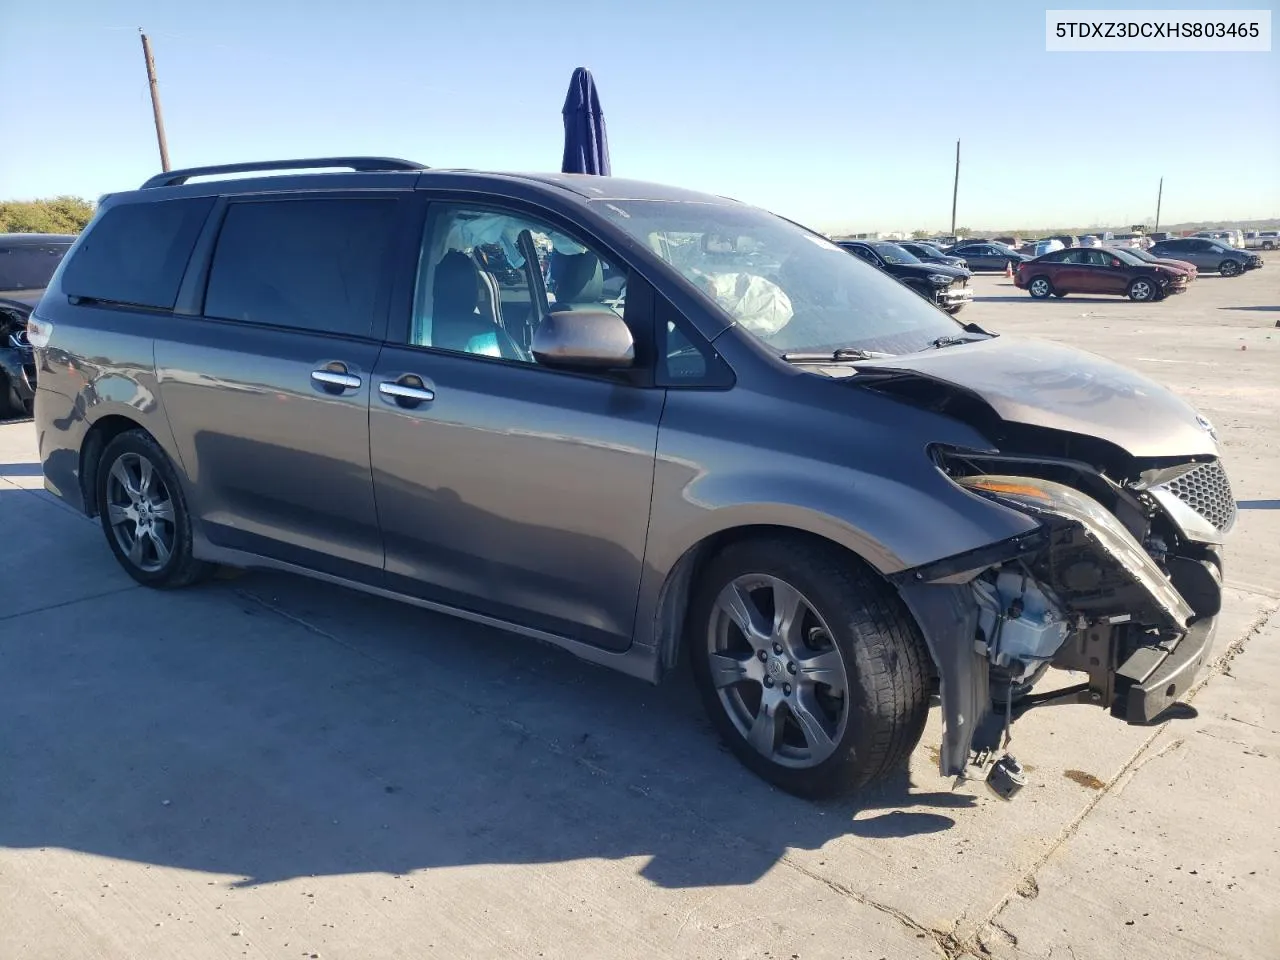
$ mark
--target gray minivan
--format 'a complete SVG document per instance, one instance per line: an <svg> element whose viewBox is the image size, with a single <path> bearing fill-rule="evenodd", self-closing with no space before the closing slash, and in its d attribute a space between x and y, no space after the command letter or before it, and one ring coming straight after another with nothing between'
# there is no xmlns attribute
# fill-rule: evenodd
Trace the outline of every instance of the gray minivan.
<svg viewBox="0 0 1280 960"><path fill-rule="evenodd" d="M154 588L192 585L220 564L291 571L513 631L655 683L686 656L717 730L743 762L779 787L817 797L853 789L903 762L920 737L935 692L944 716L941 771L958 776L973 762L1004 797L1020 785L1017 762L996 756L1004 728L1029 707L1065 702L1097 703L1127 722L1149 722L1193 683L1221 603L1221 543L1236 514L1211 425L1185 402L1130 370L1063 346L1003 337L957 320L821 236L758 209L718 197L623 179L429 170L408 161L354 157L176 170L104 199L34 312L28 330L39 368L35 415L46 488L100 521L109 548L133 578ZM1086 680L1042 695L1031 688L1049 666L1081 671Z"/></svg>

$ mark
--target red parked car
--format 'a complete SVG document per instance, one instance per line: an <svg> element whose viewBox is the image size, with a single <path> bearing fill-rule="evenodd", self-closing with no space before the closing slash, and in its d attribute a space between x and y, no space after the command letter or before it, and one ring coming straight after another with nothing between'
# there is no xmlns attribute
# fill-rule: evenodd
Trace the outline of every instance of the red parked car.
<svg viewBox="0 0 1280 960"><path fill-rule="evenodd" d="M1138 258L1147 263L1164 265L1176 270L1180 270L1186 273L1188 282L1196 279L1198 275L1198 269L1196 265L1188 261L1171 258L1164 258L1153 255L1145 250L1135 248L1126 250L1130 255Z"/></svg>
<svg viewBox="0 0 1280 960"><path fill-rule="evenodd" d="M1071 293L1106 294L1126 296L1135 301L1159 300L1170 294L1185 291L1188 275L1185 270L1167 265L1147 262L1124 249L1098 248L1071 248L1049 253L1018 266L1015 276L1016 287L1027 289L1033 298L1044 299L1051 295L1061 297Z"/></svg>

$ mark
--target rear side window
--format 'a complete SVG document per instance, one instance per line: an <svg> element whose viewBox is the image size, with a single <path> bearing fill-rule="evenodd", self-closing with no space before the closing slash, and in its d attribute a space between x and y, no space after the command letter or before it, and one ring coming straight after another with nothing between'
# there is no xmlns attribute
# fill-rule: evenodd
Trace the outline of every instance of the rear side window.
<svg viewBox="0 0 1280 960"><path fill-rule="evenodd" d="M214 197L199 197L163 201L120 204L109 209L94 223L67 265L62 278L62 291L69 296L105 302L168 310L173 308L184 273L198 235L214 202Z"/></svg>
<svg viewBox="0 0 1280 960"><path fill-rule="evenodd" d="M19 244L8 246L0 245L0 291L39 290L47 286L57 266L69 248L69 243L57 244Z"/></svg>
<svg viewBox="0 0 1280 960"><path fill-rule="evenodd" d="M228 207L212 261L204 306L205 316L322 332L366 336L371 334L390 260L397 207L395 198L326 198L234 202Z"/></svg>

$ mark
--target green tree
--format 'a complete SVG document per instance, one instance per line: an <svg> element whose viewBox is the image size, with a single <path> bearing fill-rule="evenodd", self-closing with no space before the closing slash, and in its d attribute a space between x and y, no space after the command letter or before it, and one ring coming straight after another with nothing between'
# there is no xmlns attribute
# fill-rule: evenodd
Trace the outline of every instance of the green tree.
<svg viewBox="0 0 1280 960"><path fill-rule="evenodd" d="M80 232L87 224L93 215L95 206L89 201L75 196L59 196L59 197L26 201L0 201L0 233L30 233L75 234Z"/></svg>
<svg viewBox="0 0 1280 960"><path fill-rule="evenodd" d="M918 230L920 229L912 231L912 238L918 240L926 239L932 234L926 230Z"/></svg>

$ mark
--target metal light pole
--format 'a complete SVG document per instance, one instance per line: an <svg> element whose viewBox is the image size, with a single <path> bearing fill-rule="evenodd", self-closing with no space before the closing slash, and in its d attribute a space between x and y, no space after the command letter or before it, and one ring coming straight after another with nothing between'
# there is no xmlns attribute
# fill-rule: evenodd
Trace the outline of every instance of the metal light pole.
<svg viewBox="0 0 1280 960"><path fill-rule="evenodd" d="M167 172L171 169L170 165L159 97L158 86L152 53L148 37L139 29L150 89L154 120L163 171Z"/></svg>
<svg viewBox="0 0 1280 960"><path fill-rule="evenodd" d="M953 201L951 221L951 228L950 237L956 237L956 216L958 193L958 181L960 165L960 141L958 138L956 149L956 157L955 172L953 190Z"/></svg>
<svg viewBox="0 0 1280 960"><path fill-rule="evenodd" d="M1158 231L1160 222L1163 184L1163 177L1161 177L1159 183L1159 187L1157 203L1157 208L1153 232Z"/></svg>

